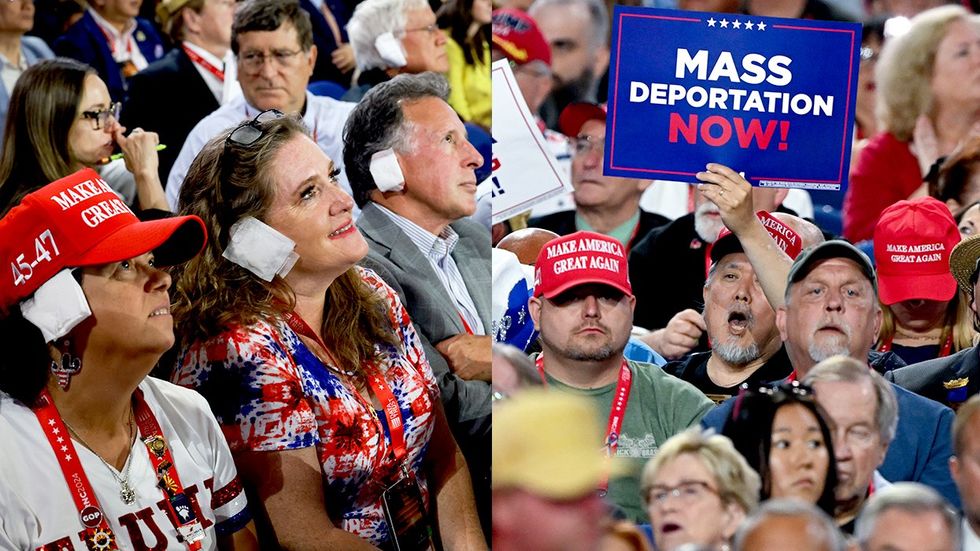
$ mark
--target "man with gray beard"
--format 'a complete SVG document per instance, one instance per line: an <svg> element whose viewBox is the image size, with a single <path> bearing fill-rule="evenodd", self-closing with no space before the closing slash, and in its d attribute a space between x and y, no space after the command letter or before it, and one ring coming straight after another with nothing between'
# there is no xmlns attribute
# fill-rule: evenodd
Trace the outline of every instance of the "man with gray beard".
<svg viewBox="0 0 980 551"><path fill-rule="evenodd" d="M724 227L718 207L698 191L695 195L695 211L652 230L630 250L630 274L637 303L633 324L650 330L641 340L669 360L675 360L693 351L706 351L708 347L705 324L700 314L703 302L703 290L710 261L708 254L710 247ZM787 189L755 188L751 193L755 209L770 212L777 210L786 194Z"/></svg>
<svg viewBox="0 0 980 551"><path fill-rule="evenodd" d="M754 270L737 237L724 228L711 249L710 257L712 262L703 290L704 304L702 315L712 347L712 351L692 354L681 360L668 363L662 368L667 372L691 383L718 404L735 394L743 382L755 387L783 379L792 372L792 365L783 347L775 321L775 313L762 291ZM772 239L791 258L795 258L806 244L798 233L782 219L791 220L797 225L808 223L792 215L778 214L782 218L760 211L757 215Z"/></svg>
<svg viewBox="0 0 980 551"><path fill-rule="evenodd" d="M632 521L640 523L649 521L639 493L639 474L643 465L666 439L694 424L712 407L712 402L691 385L667 374L657 366L625 360L623 352L630 333L635 302L629 280L624 247L617 239L593 232L577 232L551 241L541 249L536 262L534 295L529 301L529 312L539 332L542 353L534 359L541 378L549 389L584 396L595 402L600 420L606 428L604 442L596 442L596 446L605 446L607 453L629 462L628 477L603 482L598 489Z"/></svg>

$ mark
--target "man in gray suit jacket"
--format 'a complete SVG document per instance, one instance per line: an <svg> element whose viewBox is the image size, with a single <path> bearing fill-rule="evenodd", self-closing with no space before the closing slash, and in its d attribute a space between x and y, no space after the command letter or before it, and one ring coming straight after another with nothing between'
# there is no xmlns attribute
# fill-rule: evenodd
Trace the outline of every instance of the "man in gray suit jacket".
<svg viewBox="0 0 980 551"><path fill-rule="evenodd" d="M474 481L474 490L483 520L489 519L489 492L491 339L490 332L491 284L490 236L486 228L466 218L475 212L476 170L484 160L466 138L466 129L446 100L449 88L444 78L434 73L399 76L372 89L350 114L344 132L344 162L355 200L362 211L356 223L371 248L362 264L374 270L399 293L419 333L440 388L447 418L467 459Z"/></svg>

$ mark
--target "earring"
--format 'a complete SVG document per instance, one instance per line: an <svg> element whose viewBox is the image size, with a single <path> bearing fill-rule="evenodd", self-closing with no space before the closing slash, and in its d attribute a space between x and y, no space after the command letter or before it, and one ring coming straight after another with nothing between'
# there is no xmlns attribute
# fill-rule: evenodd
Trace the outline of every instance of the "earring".
<svg viewBox="0 0 980 551"><path fill-rule="evenodd" d="M52 373L57 379L58 385L62 390L67 391L70 385L72 377L80 372L81 368L81 358L73 355L69 351L70 345L70 341L65 339L64 344L58 348L62 351L60 361L52 359L50 369Z"/></svg>

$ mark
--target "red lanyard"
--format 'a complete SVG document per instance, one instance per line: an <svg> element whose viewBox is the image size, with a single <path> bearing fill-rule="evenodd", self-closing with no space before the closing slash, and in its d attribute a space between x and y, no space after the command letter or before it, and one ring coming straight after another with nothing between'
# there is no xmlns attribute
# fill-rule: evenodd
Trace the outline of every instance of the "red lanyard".
<svg viewBox="0 0 980 551"><path fill-rule="evenodd" d="M90 549L118 550L114 535L81 464L67 429L48 391L43 389L39 404L34 412L57 458L67 485L72 494L81 522L85 528L84 533ZM195 551L201 549L203 532L189 501L182 489L172 457L156 420L143 398L141 391L136 390L134 414L153 466L161 481L161 486L167 499L171 518L189 549Z"/></svg>
<svg viewBox="0 0 980 551"><path fill-rule="evenodd" d="M937 357L946 357L952 352L953 339L952 332L950 332L940 349ZM893 335L885 338L877 351L880 352L888 352L892 350Z"/></svg>
<svg viewBox="0 0 980 551"><path fill-rule="evenodd" d="M97 24L97 26L102 33L106 40L110 49L110 52L114 58L115 53L115 49L116 41L101 25ZM132 36L129 36L126 41L127 48L127 53L132 54Z"/></svg>
<svg viewBox="0 0 980 551"><path fill-rule="evenodd" d="M143 398L142 391L137 388L134 411L135 419L155 472L159 479L158 483L165 498L170 516L183 540L191 551L201 550L204 535L200 521L196 516L189 500L184 493L171 452L165 441L159 424Z"/></svg>
<svg viewBox="0 0 980 551"><path fill-rule="evenodd" d="M457 312L459 316L461 323L462 323L467 334L471 335L475 334L471 327L467 322L461 312Z"/></svg>
<svg viewBox="0 0 980 551"><path fill-rule="evenodd" d="M203 68L224 83L224 70L217 67L208 61L190 48L182 42L181 47L186 54L194 63Z"/></svg>
<svg viewBox="0 0 980 551"><path fill-rule="evenodd" d="M390 436L390 442L396 462L400 462L407 454L407 447L405 441L403 423L399 405L389 386L378 369L372 365L367 365L365 369L369 386L381 404L383 412L386 418ZM285 319L289 327L297 333L313 340L320 345L325 353L330 355L329 350L318 334L298 315L293 311L285 313Z"/></svg>
<svg viewBox="0 0 980 551"><path fill-rule="evenodd" d="M610 411L605 439L606 456L615 457L626 409L628 404L632 378L632 374L625 359L623 359ZM545 386L547 385L542 354L538 356L535 363L542 381ZM608 477L604 477L599 485L600 495L605 496L608 486Z"/></svg>

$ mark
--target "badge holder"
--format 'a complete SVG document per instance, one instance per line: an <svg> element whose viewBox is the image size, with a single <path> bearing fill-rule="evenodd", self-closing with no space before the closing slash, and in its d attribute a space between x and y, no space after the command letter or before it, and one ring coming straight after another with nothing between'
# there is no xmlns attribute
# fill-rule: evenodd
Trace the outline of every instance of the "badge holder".
<svg viewBox="0 0 980 551"><path fill-rule="evenodd" d="M422 495L415 478L403 467L399 479L385 489L382 494L382 505L391 538L391 548L395 551L441 551L441 546L437 545L432 522L425 509Z"/></svg>

